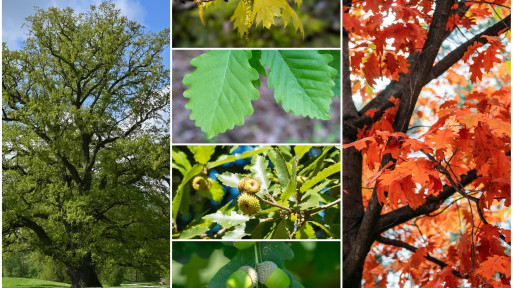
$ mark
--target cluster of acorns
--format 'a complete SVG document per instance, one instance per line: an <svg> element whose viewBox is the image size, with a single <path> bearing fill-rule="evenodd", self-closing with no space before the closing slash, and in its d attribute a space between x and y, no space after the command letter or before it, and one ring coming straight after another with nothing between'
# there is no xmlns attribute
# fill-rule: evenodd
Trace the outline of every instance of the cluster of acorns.
<svg viewBox="0 0 513 288"><path fill-rule="evenodd" d="M252 215L260 210L260 203L258 199L254 194L258 192L260 189L261 184L257 179L244 177L239 182L237 187L238 191L242 194L238 197L238 201L237 201L239 209L245 214Z"/></svg>
<svg viewBox="0 0 513 288"><path fill-rule="evenodd" d="M267 261L257 264L256 270L249 266L243 266L230 275L226 282L226 288L252 288L256 286L258 281L259 282L269 288L289 288L291 280L288 275L272 261ZM247 241L245 242L237 242L235 246L239 249L246 249L254 245L256 242Z"/></svg>

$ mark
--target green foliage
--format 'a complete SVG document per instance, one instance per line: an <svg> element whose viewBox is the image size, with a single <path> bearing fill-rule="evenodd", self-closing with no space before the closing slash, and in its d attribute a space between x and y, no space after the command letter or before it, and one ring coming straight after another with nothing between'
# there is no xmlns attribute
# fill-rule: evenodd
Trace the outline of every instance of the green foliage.
<svg viewBox="0 0 513 288"><path fill-rule="evenodd" d="M250 66L248 60L251 56L251 51L234 50L215 50L204 54L191 60L191 65L198 68L194 72L185 76L182 83L192 87L183 93L185 97L190 99L185 108L192 110L190 117L207 134L207 138L211 138L220 133L233 128L235 124L242 125L244 121L244 116L249 116L254 112L250 101L258 99L258 91L252 84L258 77L257 71Z"/></svg>
<svg viewBox="0 0 513 288"><path fill-rule="evenodd" d="M173 237L182 239L199 237L206 238L239 239L246 237L257 239L310 238L338 238L340 234L340 176L340 151L338 147L331 146L321 147L319 155L313 156L307 153L312 147L304 149L297 145L293 151L287 146L270 147L264 146L239 154L226 156L226 148L216 148L209 161L202 166L193 162L196 156L190 152L200 153L195 149L186 149L176 146L173 150L173 164L175 179L173 186L173 207ZM255 194L268 202L259 200L262 208L258 214L244 215L235 204L238 196L237 186L243 177L252 177L260 182L260 190ZM223 201L216 201L213 208L209 198L193 192L191 180L195 175L208 175L218 179L213 180L223 185L220 191L225 191ZM214 226L221 227L218 233L212 230ZM231 164L243 160L245 164Z"/></svg>
<svg viewBox="0 0 513 288"><path fill-rule="evenodd" d="M333 79L338 71L327 64L333 61L333 57L327 54L321 54L312 50L264 50L262 53L262 64L269 67L269 75L268 84L270 88L274 88L274 96L277 102L281 103L284 110L288 112L292 110L293 114L326 120L329 120L329 111L332 97L334 96L332 88L335 85Z"/></svg>
<svg viewBox="0 0 513 288"><path fill-rule="evenodd" d="M242 0L234 1L215 1L212 5L205 9L203 17L205 25L201 23L197 7L192 6L190 2L173 1L173 47L259 47L328 47L333 48L340 47L340 2L328 0L305 0L300 3L291 1L287 4L282 1L277 5L287 5L297 16L304 29L304 37L301 36L302 32L291 21L292 17L288 16L289 23L285 28L285 19L279 16L273 18L274 23L268 29L263 26L263 22L252 21L249 28L246 24L247 2L249 2L251 16L254 5L269 6L264 2ZM275 13L286 15L288 11L283 12L279 11Z"/></svg>
<svg viewBox="0 0 513 288"><path fill-rule="evenodd" d="M261 242L257 245L260 253L255 253L254 249L241 250L231 259L229 263L222 267L211 280L208 286L209 288L222 287L224 286L229 276L242 266L246 266L256 267L256 263L260 263L266 261L271 261L273 262L283 269L283 262L294 258L294 253L284 242ZM292 277L291 287L301 288L303 286ZM259 260L255 259L258 254ZM289 277L291 276L289 272Z"/></svg>
<svg viewBox="0 0 513 288"><path fill-rule="evenodd" d="M27 18L30 33L21 50L11 50L3 43L2 65L3 79L3 179L3 251L37 250L70 269L75 269L87 255L92 255L93 265L113 259L120 265L131 265L161 272L169 262L169 181L169 138L167 125L169 98L169 72L162 63L161 53L169 42L169 29L156 33L146 33L141 25L124 17L108 1L78 15L71 8L38 10L36 14Z"/></svg>
<svg viewBox="0 0 513 288"><path fill-rule="evenodd" d="M191 60L191 65L198 68L193 72L186 75L183 80L183 84L191 87L184 92L183 96L190 99L185 107L191 110L190 119L207 134L207 138L211 138L233 127L244 123L244 116L250 116L254 112L250 101L258 99L258 90L254 87L259 85L257 70L260 75L266 76L264 65L268 67L268 84L270 88L274 88L274 97L286 112L292 111L295 115L299 115L326 120L330 119L329 114L331 98L340 95L340 84L338 84L338 91L334 91L335 84L334 79L336 75L340 73L340 51L332 51L323 54L312 50L280 50L248 51L214 50L201 55ZM335 68L329 65L334 59L333 54L338 56Z"/></svg>
<svg viewBox="0 0 513 288"><path fill-rule="evenodd" d="M278 265L292 279L291 287L340 287L340 251L341 247L339 241L308 242L258 242L253 246L244 250L237 250L232 242L209 242L173 242L173 265L172 286L177 288L184 287L206 287L207 282L209 287L225 287L225 281L232 273L242 266L246 265L256 268L255 249L258 256L258 262L271 261ZM192 270L199 275L193 275ZM258 287L264 287L260 283Z"/></svg>

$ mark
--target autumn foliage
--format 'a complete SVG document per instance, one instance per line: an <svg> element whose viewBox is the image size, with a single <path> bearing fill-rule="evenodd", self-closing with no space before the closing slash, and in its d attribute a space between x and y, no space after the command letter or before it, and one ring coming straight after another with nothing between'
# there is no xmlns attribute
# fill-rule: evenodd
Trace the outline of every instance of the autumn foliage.
<svg viewBox="0 0 513 288"><path fill-rule="evenodd" d="M344 91L344 287L383 287L412 284L424 287L510 287L510 239L511 133L510 40L510 1L427 1L367 0L363 1L344 1Z"/></svg>

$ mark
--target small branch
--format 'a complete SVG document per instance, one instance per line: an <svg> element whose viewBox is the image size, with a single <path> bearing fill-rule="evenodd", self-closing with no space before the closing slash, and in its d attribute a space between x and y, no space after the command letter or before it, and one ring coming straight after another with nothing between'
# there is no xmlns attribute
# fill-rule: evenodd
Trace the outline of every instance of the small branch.
<svg viewBox="0 0 513 288"><path fill-rule="evenodd" d="M386 238L382 236L378 236L376 240L380 243L406 249L414 253L416 252L418 248L411 245L402 241L394 239ZM430 261L441 267L442 269L449 265L439 259L434 257L428 254L424 257ZM459 278L464 278L458 271L452 270L453 275Z"/></svg>
<svg viewBox="0 0 513 288"><path fill-rule="evenodd" d="M480 207L479 199L468 194L463 191L464 186L460 180L456 178L448 161L446 161L447 167L442 166L432 155L421 150L422 153L427 156L430 161L437 163L436 168L441 173L445 175L448 179L451 185L458 193L469 201L470 208L472 214L472 206L470 205L470 201L474 202L476 206L476 209L480 219L484 224L488 225L490 224L486 219ZM505 235L500 234L499 237L506 243L511 247L511 243L506 241ZM447 169L448 166L452 173L452 175ZM452 178L453 174L458 183ZM472 228L474 228L474 223L472 223Z"/></svg>
<svg viewBox="0 0 513 288"><path fill-rule="evenodd" d="M311 215L319 211L324 210L333 206L341 202L341 198L340 198L335 201L319 207L309 211L306 211L307 215Z"/></svg>
<svg viewBox="0 0 513 288"><path fill-rule="evenodd" d="M293 213L295 212L291 209L287 207L281 205L277 203L274 203L270 201L263 199L256 195L255 196L256 198L263 202L275 207L277 207L287 211L291 213Z"/></svg>
<svg viewBox="0 0 513 288"><path fill-rule="evenodd" d="M506 8L511 9L511 7L504 5L491 2L483 1L460 1L458 2L465 3L470 3L487 4L494 5Z"/></svg>

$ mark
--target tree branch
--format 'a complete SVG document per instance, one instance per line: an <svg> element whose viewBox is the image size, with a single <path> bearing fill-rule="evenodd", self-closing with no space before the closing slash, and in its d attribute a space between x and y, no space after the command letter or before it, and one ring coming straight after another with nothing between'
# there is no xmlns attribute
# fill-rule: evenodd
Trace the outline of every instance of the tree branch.
<svg viewBox="0 0 513 288"><path fill-rule="evenodd" d="M428 214L438 209L443 202L456 192L455 187L448 185L444 185L443 189L437 196L431 195L427 197L425 203L414 210L411 207L407 206L402 207L382 215L378 221L377 228L377 232L381 233L387 230L419 216ZM461 184L464 186L468 185L478 177L476 170L471 170L467 172L467 174L461 176Z"/></svg>
<svg viewBox="0 0 513 288"><path fill-rule="evenodd" d="M341 198L337 199L337 200L319 207L309 211L305 211L306 214L309 215L313 214L319 211L327 209L330 207L340 203L341 202Z"/></svg>
<svg viewBox="0 0 513 288"><path fill-rule="evenodd" d="M498 36L502 30L511 28L511 15L509 15L501 21L498 22L484 31L478 34L457 48L452 51L434 66L425 82L424 86L425 85L434 79L438 77L451 67L463 57L469 46L473 45L476 41L484 44L488 43L488 40L481 36Z"/></svg>
<svg viewBox="0 0 513 288"><path fill-rule="evenodd" d="M378 236L376 240L380 243L387 245L395 246L398 247L406 249L414 253L416 252L418 248L399 240L387 238L382 236ZM442 268L442 269L449 265L446 263L434 257L427 254L426 259L434 263ZM452 270L453 275L459 278L464 278L458 271Z"/></svg>
<svg viewBox="0 0 513 288"><path fill-rule="evenodd" d="M290 213L294 213L294 211L287 207L281 205L277 203L274 203L270 201L263 199L256 195L255 196L256 198L263 202L275 207L277 207L284 210L288 211Z"/></svg>

